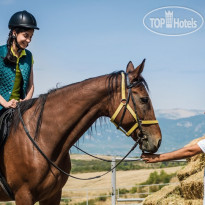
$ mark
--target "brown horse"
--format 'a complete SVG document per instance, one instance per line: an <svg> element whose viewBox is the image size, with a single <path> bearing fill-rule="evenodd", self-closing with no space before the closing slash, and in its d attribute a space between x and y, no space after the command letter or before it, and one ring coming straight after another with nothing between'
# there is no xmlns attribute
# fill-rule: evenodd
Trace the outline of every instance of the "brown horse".
<svg viewBox="0 0 205 205"><path fill-rule="evenodd" d="M68 151L78 140L89 127L101 116L110 117L114 114L121 101L121 77L120 72L90 79L60 88L38 98L20 103L24 121L32 137L36 136L35 141L47 156L51 160L62 169L69 173L71 169L70 157ZM15 200L17 205L32 205L39 200L40 205L56 205L60 204L61 195L62 189L66 182L68 177L49 164L33 145L26 135L21 123L18 123L18 112L15 111L14 116L16 127L13 125L11 131L1 156L1 170L14 194ZM133 110L136 109L138 116L140 120L155 120L154 112L146 87L146 83L141 74L144 67L144 61L135 69L130 61L126 71L128 73L129 81L135 85L131 88L133 97L136 107L131 100L127 103ZM140 148L145 151L150 152L155 152L160 145L161 137L160 129L158 124L152 124L146 125L141 125L144 132L147 136L140 141ZM136 122L136 119L126 110L121 126L124 130L128 131ZM6 201L11 200L0 187L0 201ZM139 126L130 135L136 141L139 136ZM123 110L121 110L114 121L118 125L123 114Z"/></svg>

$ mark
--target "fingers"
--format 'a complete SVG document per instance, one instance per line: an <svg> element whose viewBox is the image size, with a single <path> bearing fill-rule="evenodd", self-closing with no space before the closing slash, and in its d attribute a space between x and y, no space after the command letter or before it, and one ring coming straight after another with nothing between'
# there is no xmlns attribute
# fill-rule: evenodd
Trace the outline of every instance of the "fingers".
<svg viewBox="0 0 205 205"><path fill-rule="evenodd" d="M154 163L159 162L159 155L155 154L142 154L141 157L144 162L145 160L145 163Z"/></svg>
<svg viewBox="0 0 205 205"><path fill-rule="evenodd" d="M14 99L11 100L7 102L6 100L6 103L4 105L5 108L16 108L18 101Z"/></svg>
<svg viewBox="0 0 205 205"><path fill-rule="evenodd" d="M149 161L150 163L149 158L147 158L143 157L142 159L145 163L149 163Z"/></svg>
<svg viewBox="0 0 205 205"><path fill-rule="evenodd" d="M11 109L12 108L16 108L18 101L14 99L13 99L9 101Z"/></svg>
<svg viewBox="0 0 205 205"><path fill-rule="evenodd" d="M21 99L18 101L22 102L27 100L29 99L23 98L25 99Z"/></svg>
<svg viewBox="0 0 205 205"><path fill-rule="evenodd" d="M141 157L143 159L148 159L152 157L152 154L142 154Z"/></svg>
<svg viewBox="0 0 205 205"><path fill-rule="evenodd" d="M149 158L145 157L147 156L147 154L143 154L142 153L141 158L145 163L148 163L149 162Z"/></svg>

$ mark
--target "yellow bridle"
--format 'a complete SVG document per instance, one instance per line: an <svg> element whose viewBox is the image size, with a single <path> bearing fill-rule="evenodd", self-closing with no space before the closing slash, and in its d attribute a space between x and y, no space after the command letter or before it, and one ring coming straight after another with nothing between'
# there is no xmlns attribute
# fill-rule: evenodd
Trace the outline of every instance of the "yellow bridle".
<svg viewBox="0 0 205 205"><path fill-rule="evenodd" d="M136 114L130 106L129 104L126 105L126 100L127 100L125 96L126 96L125 87L125 75L122 71L121 76L122 74L122 80L121 87L122 97L120 105L118 107L113 115L110 120L117 128L118 129L122 131L122 132L128 136L130 136L139 126L137 116ZM125 105L127 109L134 118L136 121L136 122L128 132L127 132L122 128L114 122L116 118ZM158 120L141 120L139 121L141 125L147 125L154 124L158 124Z"/></svg>

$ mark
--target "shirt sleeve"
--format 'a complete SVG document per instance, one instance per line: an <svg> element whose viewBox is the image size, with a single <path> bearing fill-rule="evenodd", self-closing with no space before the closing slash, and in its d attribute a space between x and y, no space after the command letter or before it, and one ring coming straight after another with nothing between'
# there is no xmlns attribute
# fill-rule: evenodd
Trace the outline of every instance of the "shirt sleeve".
<svg viewBox="0 0 205 205"><path fill-rule="evenodd" d="M32 67L34 63L33 55L32 56Z"/></svg>
<svg viewBox="0 0 205 205"><path fill-rule="evenodd" d="M197 143L198 145L205 154L205 139L204 139L202 140L201 140Z"/></svg>

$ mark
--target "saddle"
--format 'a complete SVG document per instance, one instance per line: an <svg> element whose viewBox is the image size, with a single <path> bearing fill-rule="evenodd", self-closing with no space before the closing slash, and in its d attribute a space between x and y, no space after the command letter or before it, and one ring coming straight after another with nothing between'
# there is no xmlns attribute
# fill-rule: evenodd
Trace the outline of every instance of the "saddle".
<svg viewBox="0 0 205 205"><path fill-rule="evenodd" d="M15 109L11 108L3 112L3 113L0 117L0 152L2 152L4 146L10 132L10 129L12 121L14 110ZM14 197L13 193L10 188L7 182L6 181L5 177L3 175L1 169L0 172L0 185L6 194L12 199L14 199Z"/></svg>

